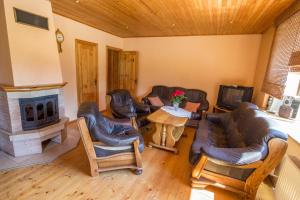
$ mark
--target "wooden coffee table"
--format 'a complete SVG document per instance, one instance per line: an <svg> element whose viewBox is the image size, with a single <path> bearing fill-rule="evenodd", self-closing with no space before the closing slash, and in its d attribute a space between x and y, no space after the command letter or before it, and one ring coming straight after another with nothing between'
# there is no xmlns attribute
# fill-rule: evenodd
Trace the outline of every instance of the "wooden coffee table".
<svg viewBox="0 0 300 200"><path fill-rule="evenodd" d="M178 151L176 147L175 149L175 144L180 138L184 130L184 127L188 119L189 118L181 117L177 117L170 114L161 109L159 109L153 113L148 116L147 119L152 122L155 123L156 129L156 130L152 137L153 142L149 142L149 147L154 147L174 152L174 153L178 153Z"/></svg>

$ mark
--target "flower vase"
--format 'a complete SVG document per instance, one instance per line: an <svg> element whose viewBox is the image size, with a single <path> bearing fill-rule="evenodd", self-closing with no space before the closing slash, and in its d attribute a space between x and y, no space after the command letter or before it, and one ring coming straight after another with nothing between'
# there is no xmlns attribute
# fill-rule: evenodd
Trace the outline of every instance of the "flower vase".
<svg viewBox="0 0 300 200"><path fill-rule="evenodd" d="M174 101L173 106L175 110L176 111L177 111L179 107L179 103L175 102Z"/></svg>

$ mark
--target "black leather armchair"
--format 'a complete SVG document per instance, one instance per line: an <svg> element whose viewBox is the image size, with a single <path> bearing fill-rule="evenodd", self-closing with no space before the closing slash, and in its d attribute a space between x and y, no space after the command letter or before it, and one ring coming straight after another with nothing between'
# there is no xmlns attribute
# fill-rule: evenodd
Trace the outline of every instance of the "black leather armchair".
<svg viewBox="0 0 300 200"><path fill-rule="evenodd" d="M97 172L110 170L115 169L119 169L123 167L118 165L116 156L120 155L120 163L128 158L128 162L131 162L136 159L140 159L140 154L144 149L144 141L142 135L135 129L131 125L130 120L126 119L111 119L103 116L99 111L98 106L94 103L84 103L79 107L78 113L80 132L88 154L90 161L94 159L97 160L97 159L102 161L95 165L101 169L92 169L92 176L96 175L95 171ZM132 168L136 169L136 173L139 174L142 172L141 161L138 163L130 163L123 168ZM110 164L108 160L115 156L115 160ZM133 160L128 154L128 153L132 153ZM101 168L101 162L106 166ZM87 128L88 131L83 131ZM91 169L93 165L91 164ZM90 148L88 148L90 144ZM86 119L82 120L79 119Z"/></svg>
<svg viewBox="0 0 300 200"><path fill-rule="evenodd" d="M118 89L112 91L107 94L111 97L110 105L111 111L114 117L122 119L122 118L126 118L130 119L135 118L137 123L138 127L141 127L146 125L149 123L146 117L150 112L150 107L147 105L138 102L133 99L129 92L129 91L122 89Z"/></svg>

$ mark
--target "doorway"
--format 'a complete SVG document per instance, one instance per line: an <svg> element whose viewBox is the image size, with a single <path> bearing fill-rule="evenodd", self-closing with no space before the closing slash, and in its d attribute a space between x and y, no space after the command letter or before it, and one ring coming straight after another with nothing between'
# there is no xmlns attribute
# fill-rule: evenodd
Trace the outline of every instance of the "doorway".
<svg viewBox="0 0 300 200"><path fill-rule="evenodd" d="M75 43L76 59L77 80L77 84L78 102L79 105L84 102L95 102L99 104L98 97L99 99L98 90L98 44L85 41L76 39Z"/></svg>
<svg viewBox="0 0 300 200"><path fill-rule="evenodd" d="M123 51L120 49L115 48L111 47L107 47L107 92L109 92L116 89L125 89L129 91L133 97L136 97L137 81L137 63L138 53L135 51Z"/></svg>

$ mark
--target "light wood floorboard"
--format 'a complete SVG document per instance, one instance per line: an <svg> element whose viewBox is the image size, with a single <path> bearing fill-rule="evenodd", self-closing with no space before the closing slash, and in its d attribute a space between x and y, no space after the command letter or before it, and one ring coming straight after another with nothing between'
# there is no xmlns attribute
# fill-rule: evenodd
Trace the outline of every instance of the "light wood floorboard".
<svg viewBox="0 0 300 200"><path fill-rule="evenodd" d="M15 200L15 199L26 200L62 199L111 200L139 199L158 200L183 200L188 199L193 200L197 199L206 200L233 200L240 199L237 195L230 192L215 188L209 187L205 190L192 190L190 186L190 180L191 166L188 161L188 154L189 150L195 130L190 128L186 128L187 137L182 137L177 145L179 151L179 155L164 151L152 148L146 148L142 155L144 171L142 175L137 176L129 170L122 170L102 173L97 177L93 178L89 176L89 170L88 161L81 142L77 148L62 156L50 164L42 165L38 165L31 167L14 170L7 172L0 172L0 199ZM150 134L145 133L145 140L149 142ZM77 129L76 124L72 123L70 128Z"/></svg>

